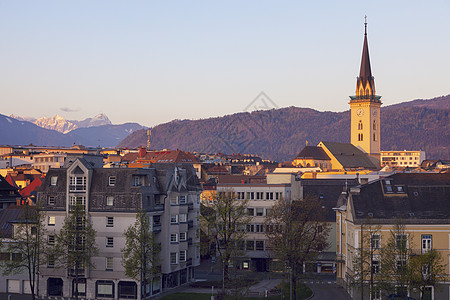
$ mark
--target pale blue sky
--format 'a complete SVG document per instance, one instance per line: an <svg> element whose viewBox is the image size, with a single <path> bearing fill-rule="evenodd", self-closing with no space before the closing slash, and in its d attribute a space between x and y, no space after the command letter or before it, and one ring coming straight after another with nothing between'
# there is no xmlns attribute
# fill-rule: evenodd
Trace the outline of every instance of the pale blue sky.
<svg viewBox="0 0 450 300"><path fill-rule="evenodd" d="M134 122L149 126L176 119L196 119L241 112L262 90L280 107L295 106L334 111L348 110L348 96L353 95L361 57L364 27L364 15L368 15L368 33L371 62L377 90L386 105L419 98L430 98L450 93L450 0L422 1L221 1L19 1L0 0L0 82L1 114L13 114L37 117L59 114L69 119L83 119L101 112L107 114L113 123Z"/></svg>

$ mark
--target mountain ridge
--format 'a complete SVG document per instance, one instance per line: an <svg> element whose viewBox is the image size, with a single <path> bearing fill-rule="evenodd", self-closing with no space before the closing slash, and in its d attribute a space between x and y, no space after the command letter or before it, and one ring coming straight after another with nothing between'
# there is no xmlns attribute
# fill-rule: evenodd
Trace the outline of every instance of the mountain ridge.
<svg viewBox="0 0 450 300"><path fill-rule="evenodd" d="M153 149L172 149L179 148L187 151L206 152L241 153L254 153L266 158L274 160L290 160L297 155L307 142L314 145L321 141L350 142L350 111L338 112L322 112L309 108L300 108L292 106L285 108L237 113L220 117L195 120L176 120L158 125L152 128L151 143ZM449 158L450 136L450 124L449 115L450 109L444 108L450 106L450 95L425 100L419 99L383 107L381 111L381 150L425 150L428 158ZM147 137L145 129L133 133L122 141L118 146L124 148L134 148L147 145Z"/></svg>

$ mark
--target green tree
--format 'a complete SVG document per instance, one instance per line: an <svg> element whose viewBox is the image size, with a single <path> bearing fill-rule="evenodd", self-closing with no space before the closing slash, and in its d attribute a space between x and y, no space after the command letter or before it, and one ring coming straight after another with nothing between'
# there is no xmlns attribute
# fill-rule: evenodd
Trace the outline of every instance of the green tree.
<svg viewBox="0 0 450 300"><path fill-rule="evenodd" d="M70 206L70 210L64 221L62 228L56 236L56 244L51 252L51 255L55 263L55 267L67 269L70 277L74 277L74 297L78 300L79 293L78 289L80 277L86 274L86 269L95 267L91 259L98 254L98 248L95 242L96 233L92 226L89 216L83 204L78 203Z"/></svg>
<svg viewBox="0 0 450 300"><path fill-rule="evenodd" d="M243 249L244 239L246 235L246 229L251 219L246 210L248 204L248 200L241 200L237 199L236 194L232 191L218 192L212 200L205 203L202 209L201 220L202 230L216 246L216 250L221 260L224 283L229 280L229 262L243 254Z"/></svg>
<svg viewBox="0 0 450 300"><path fill-rule="evenodd" d="M12 259L4 261L1 266L3 275L18 274L25 271L28 277L32 299L36 299L36 289L39 266L45 263L45 257L44 255L46 244L43 238L45 231L44 219L43 212L35 206L23 205L21 207L22 211L17 221L14 225L13 235L5 246L8 252L13 256Z"/></svg>
<svg viewBox="0 0 450 300"><path fill-rule="evenodd" d="M136 220L134 224L129 226L124 233L125 239L126 237L125 247L121 250L123 254L122 265L124 266L126 275L141 282L143 288L141 288L141 295L144 299L148 293L147 284L151 283L161 274L159 254L161 250L160 244L156 242L155 234L152 230L152 223L149 217L144 211L139 211L136 216Z"/></svg>
<svg viewBox="0 0 450 300"><path fill-rule="evenodd" d="M280 199L272 208L265 221L267 237L272 250L277 258L290 268L293 299L296 299L296 286L297 280L303 272L303 267L304 263L313 261L322 250L326 249L329 245L327 238L330 231L330 226L325 220L325 210L322 205L316 197L307 196L302 200L297 200L293 201L284 199Z"/></svg>
<svg viewBox="0 0 450 300"><path fill-rule="evenodd" d="M441 254L437 250L433 249L417 255L411 256L408 266L408 273L410 285L411 288L419 290L421 295L421 299L425 299L424 297L426 294L426 288L431 286L435 287L437 283L445 280L446 276L445 267Z"/></svg>

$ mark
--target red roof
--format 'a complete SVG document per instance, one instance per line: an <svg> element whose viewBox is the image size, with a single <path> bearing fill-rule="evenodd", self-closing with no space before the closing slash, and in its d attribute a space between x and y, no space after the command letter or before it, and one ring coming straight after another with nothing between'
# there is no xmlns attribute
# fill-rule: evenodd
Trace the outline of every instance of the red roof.
<svg viewBox="0 0 450 300"><path fill-rule="evenodd" d="M27 186L18 192L20 193L22 197L29 197L33 191L35 191L39 188L42 183L41 177L40 179L39 177L34 180Z"/></svg>
<svg viewBox="0 0 450 300"><path fill-rule="evenodd" d="M18 188L17 184L16 183L12 177L11 174L7 174L6 178L5 178L7 182L11 185L16 188Z"/></svg>

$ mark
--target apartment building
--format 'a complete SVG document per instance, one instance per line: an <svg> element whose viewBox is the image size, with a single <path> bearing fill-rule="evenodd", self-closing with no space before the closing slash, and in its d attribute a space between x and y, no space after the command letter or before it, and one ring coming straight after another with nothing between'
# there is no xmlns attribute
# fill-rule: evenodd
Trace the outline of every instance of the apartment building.
<svg viewBox="0 0 450 300"><path fill-rule="evenodd" d="M64 165L65 159L68 155L64 153L39 153L41 154L37 154L33 155L33 167L40 170L45 173L51 168L60 168Z"/></svg>
<svg viewBox="0 0 450 300"><path fill-rule="evenodd" d="M370 296L368 287L361 293L359 286L350 284L354 278L358 278L354 262L361 248L362 239L371 240L369 244L373 252L370 268L375 276L380 270L381 250L385 247L396 225L400 223L404 226L404 234L400 237L405 241L411 255L423 253L431 249L435 249L441 253L445 267L445 273L450 275L450 174L412 173L398 173L369 183L351 188L348 193L344 192L339 199L336 211L336 233L337 281L346 288L354 299L368 299L381 299L386 296L386 291L376 290ZM420 295L417 291L409 290L410 296L416 299L449 299L450 295L449 277L435 286L429 286L424 290L425 295ZM375 227L377 231L368 231ZM388 292L393 294L397 292L393 290ZM365 278L367 284L370 278ZM401 236L395 234L396 239Z"/></svg>
<svg viewBox="0 0 450 300"><path fill-rule="evenodd" d="M90 269L86 268L78 288L82 298L141 299L141 282L127 277L123 268L121 250L125 245L124 231L135 222L137 213L142 209L151 217L156 238L162 248L160 254L161 278L152 282L147 298L158 294L165 289L175 287L190 281L194 275L194 268L199 265L200 256L198 234L199 201L201 190L195 171L190 164L181 165L172 163L152 165L148 168L102 168L102 157L84 155L83 158L68 158L64 167L60 169L50 169L38 193L38 201L42 206L46 214L46 227L48 234L46 238L50 244L54 242L54 235L59 232L72 204L76 202L84 204L96 233L96 243L100 251L92 260L95 266ZM74 282L68 270L58 269L50 264L41 268L39 284L40 294L44 296L72 297L74 292Z"/></svg>
<svg viewBox="0 0 450 300"><path fill-rule="evenodd" d="M419 167L424 160L426 159L426 155L424 151L408 151L405 150L401 151L380 151L381 157L381 167L387 166L392 167Z"/></svg>

